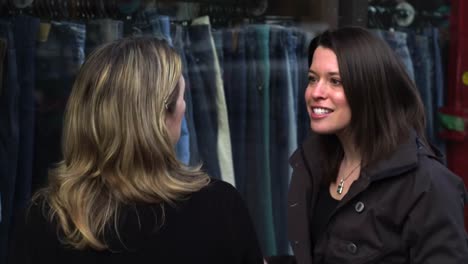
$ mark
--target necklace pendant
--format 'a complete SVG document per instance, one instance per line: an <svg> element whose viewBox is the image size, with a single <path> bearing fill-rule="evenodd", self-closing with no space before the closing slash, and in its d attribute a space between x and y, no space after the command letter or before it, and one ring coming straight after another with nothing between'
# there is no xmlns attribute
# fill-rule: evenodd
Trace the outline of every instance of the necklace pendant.
<svg viewBox="0 0 468 264"><path fill-rule="evenodd" d="M341 178L340 182L337 187L337 193L341 195L343 191L344 187L344 180L342 179Z"/></svg>

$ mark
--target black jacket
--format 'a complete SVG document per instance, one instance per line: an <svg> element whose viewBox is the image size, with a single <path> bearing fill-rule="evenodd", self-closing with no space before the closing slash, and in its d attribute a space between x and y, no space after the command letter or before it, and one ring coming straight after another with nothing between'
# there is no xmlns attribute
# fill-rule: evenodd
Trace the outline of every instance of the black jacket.
<svg viewBox="0 0 468 264"><path fill-rule="evenodd" d="M464 264L468 263L468 243L464 223L464 205L467 199L463 181L447 169L413 134L408 141L400 146L389 158L361 171L359 179L353 183L347 194L340 202L328 221L327 227L315 246L310 244L309 211L315 203L321 180L320 165L316 143L313 138L308 139L289 159L294 170L288 198L288 234L298 264L335 263L387 263Z"/></svg>
<svg viewBox="0 0 468 264"><path fill-rule="evenodd" d="M10 264L57 263L103 264L146 263L181 263L185 264L194 263L259 264L263 263L262 255L251 219L244 203L236 189L227 183L213 179L208 186L197 192L192 194L189 199L177 202L176 206L166 205L164 213L165 221L161 227L162 212L158 204L139 204L122 208L119 219L119 238L113 232L106 240L113 250L96 251L91 249L81 250L73 249L61 243L57 236L57 228L55 224L50 223L39 205L34 204L24 220L15 229L14 242L10 254Z"/></svg>

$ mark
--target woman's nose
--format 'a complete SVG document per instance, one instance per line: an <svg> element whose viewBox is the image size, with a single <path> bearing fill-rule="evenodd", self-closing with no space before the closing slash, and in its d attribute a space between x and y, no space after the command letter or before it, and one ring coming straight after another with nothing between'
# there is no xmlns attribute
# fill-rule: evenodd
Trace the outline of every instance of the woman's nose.
<svg viewBox="0 0 468 264"><path fill-rule="evenodd" d="M307 101L309 99L318 100L326 98L326 88L323 84L322 82L318 82L314 84L309 84L306 90L306 94L305 95Z"/></svg>

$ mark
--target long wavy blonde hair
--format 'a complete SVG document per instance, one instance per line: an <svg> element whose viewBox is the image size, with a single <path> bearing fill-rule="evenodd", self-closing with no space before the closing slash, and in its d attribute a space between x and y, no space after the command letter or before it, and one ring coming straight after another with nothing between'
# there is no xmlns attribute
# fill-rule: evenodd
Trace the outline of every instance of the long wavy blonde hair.
<svg viewBox="0 0 468 264"><path fill-rule="evenodd" d="M35 196L35 200L42 197L48 209L50 221L56 221L60 232L64 235L63 242L77 249L83 249L89 247L99 250L109 248L103 238L106 227L113 224L116 231L119 208L123 205L138 202L163 204L167 203L171 204L206 186L209 182L209 177L197 167L193 168L186 167L177 160L165 120L168 114L167 105L177 99L178 83L182 73L181 59L175 51L164 41L146 37L125 39L102 46L93 52L81 68L70 95L65 115L62 146L63 160L49 173L49 185Z"/></svg>

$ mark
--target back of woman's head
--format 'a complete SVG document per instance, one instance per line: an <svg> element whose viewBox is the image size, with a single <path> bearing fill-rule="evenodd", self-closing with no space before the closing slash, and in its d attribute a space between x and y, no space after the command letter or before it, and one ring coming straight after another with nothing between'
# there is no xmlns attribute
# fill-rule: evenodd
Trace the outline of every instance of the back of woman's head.
<svg viewBox="0 0 468 264"><path fill-rule="evenodd" d="M315 50L319 46L333 50L337 57L340 74L347 100L352 113L351 123L348 129L356 147L360 150L364 163L371 163L390 153L401 143L406 140L411 130L415 130L424 140L425 117L423 105L415 85L408 75L404 66L385 42L381 39L365 29L357 27L345 27L331 31L327 31L313 39L309 47L309 66Z"/></svg>
<svg viewBox="0 0 468 264"><path fill-rule="evenodd" d="M102 239L106 225L117 216L119 205L137 202L156 203L173 202L205 186L208 182L208 177L197 168L187 168L177 160L165 120L176 100L180 90L178 85L182 69L181 60L177 53L164 41L146 37L124 39L104 45L92 53L80 70L73 87L66 110L63 137L63 160L51 173L49 186L45 191L52 218L56 217L68 243L77 248L90 246L98 249L107 247Z"/></svg>

